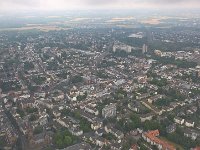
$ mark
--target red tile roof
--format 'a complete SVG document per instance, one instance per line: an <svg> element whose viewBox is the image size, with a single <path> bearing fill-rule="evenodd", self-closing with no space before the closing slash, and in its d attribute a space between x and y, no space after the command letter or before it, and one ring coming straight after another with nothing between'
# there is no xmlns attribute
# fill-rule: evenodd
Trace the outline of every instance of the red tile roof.
<svg viewBox="0 0 200 150"><path fill-rule="evenodd" d="M162 149L167 150L176 150L174 146L170 144L165 141L158 138L157 136L159 136L159 130L151 130L153 131L149 131L144 134L145 136L153 142L157 144L162 145Z"/></svg>
<svg viewBox="0 0 200 150"><path fill-rule="evenodd" d="M200 146L193 149L194 150L200 150Z"/></svg>
<svg viewBox="0 0 200 150"><path fill-rule="evenodd" d="M135 145L133 145L131 146L131 150L138 150L136 143Z"/></svg>

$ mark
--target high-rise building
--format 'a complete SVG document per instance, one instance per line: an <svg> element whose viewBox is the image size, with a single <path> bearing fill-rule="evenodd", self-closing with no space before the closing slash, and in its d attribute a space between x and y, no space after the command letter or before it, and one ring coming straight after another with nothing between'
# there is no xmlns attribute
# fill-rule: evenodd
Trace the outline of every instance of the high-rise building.
<svg viewBox="0 0 200 150"><path fill-rule="evenodd" d="M124 51L128 53L131 53L132 49L132 47L128 45L121 43L115 43L113 46L113 52L120 51Z"/></svg>
<svg viewBox="0 0 200 150"><path fill-rule="evenodd" d="M143 54L147 52L148 50L148 46L145 44L143 44L142 52Z"/></svg>
<svg viewBox="0 0 200 150"><path fill-rule="evenodd" d="M0 87L0 99L2 95L2 89Z"/></svg>
<svg viewBox="0 0 200 150"><path fill-rule="evenodd" d="M107 118L116 116L116 105L114 104L109 104L111 105L104 106L106 107L102 109L102 116L105 118Z"/></svg>

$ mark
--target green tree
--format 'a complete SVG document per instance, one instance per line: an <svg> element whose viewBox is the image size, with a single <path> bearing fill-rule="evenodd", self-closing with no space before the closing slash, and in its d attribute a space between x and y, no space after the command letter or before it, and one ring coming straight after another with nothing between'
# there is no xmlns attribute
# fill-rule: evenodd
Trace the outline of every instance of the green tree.
<svg viewBox="0 0 200 150"><path fill-rule="evenodd" d="M33 121L37 120L37 116L34 114L32 114L29 119L29 121Z"/></svg>
<svg viewBox="0 0 200 150"><path fill-rule="evenodd" d="M136 128L140 127L141 125L141 121L138 115L134 114L133 113L130 117L131 121L134 122Z"/></svg>
<svg viewBox="0 0 200 150"><path fill-rule="evenodd" d="M16 109L16 111L20 116L22 119L25 115L24 111L20 109Z"/></svg>
<svg viewBox="0 0 200 150"><path fill-rule="evenodd" d="M62 139L58 139L57 141L56 139L56 145L61 148L62 146L63 148L63 143Z"/></svg>
<svg viewBox="0 0 200 150"><path fill-rule="evenodd" d="M33 133L35 134L39 134L43 132L43 127L42 126L38 126L34 129Z"/></svg>
<svg viewBox="0 0 200 150"><path fill-rule="evenodd" d="M34 64L31 62L25 62L24 64L24 68L25 70L29 70L34 69Z"/></svg>
<svg viewBox="0 0 200 150"><path fill-rule="evenodd" d="M77 119L81 119L81 116L79 111L75 111L73 116Z"/></svg>
<svg viewBox="0 0 200 150"><path fill-rule="evenodd" d="M65 136L63 141L64 143L64 145L71 145L72 144L72 140L70 136Z"/></svg>
<svg viewBox="0 0 200 150"><path fill-rule="evenodd" d="M82 82L83 81L83 77L79 76L81 75L75 75L77 76L73 76L71 79L71 83L75 84L76 83Z"/></svg>
<svg viewBox="0 0 200 150"><path fill-rule="evenodd" d="M60 139L62 139L62 136L60 132L57 132L55 136L55 140L58 141Z"/></svg>

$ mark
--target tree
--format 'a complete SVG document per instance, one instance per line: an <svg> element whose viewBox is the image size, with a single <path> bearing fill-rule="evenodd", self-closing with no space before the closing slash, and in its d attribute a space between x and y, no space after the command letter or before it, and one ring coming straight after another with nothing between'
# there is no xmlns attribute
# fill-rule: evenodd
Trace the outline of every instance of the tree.
<svg viewBox="0 0 200 150"><path fill-rule="evenodd" d="M27 113L33 113L38 111L38 108L32 108L28 107L26 110Z"/></svg>
<svg viewBox="0 0 200 150"><path fill-rule="evenodd" d="M153 121L145 121L143 125L143 126L146 131L149 130L154 130L158 129L160 131L161 135L166 135L166 131L164 126L162 126L159 122Z"/></svg>
<svg viewBox="0 0 200 150"><path fill-rule="evenodd" d="M60 132L57 132L55 135L55 140L58 141L60 139L62 139L62 136Z"/></svg>
<svg viewBox="0 0 200 150"><path fill-rule="evenodd" d="M64 148L73 144L76 143L77 139L77 137L72 135L69 131L64 128L61 130L56 132L56 133L53 139L54 141L55 146L58 148Z"/></svg>
<svg viewBox="0 0 200 150"><path fill-rule="evenodd" d="M66 52L64 52L66 51L62 52L61 57L64 59L66 59L68 56Z"/></svg>
<svg viewBox="0 0 200 150"><path fill-rule="evenodd" d="M79 95L77 96L77 100L80 101L85 100L87 97L87 92L85 92L84 95Z"/></svg>
<svg viewBox="0 0 200 150"><path fill-rule="evenodd" d="M108 146L104 145L103 148L103 150L110 150L111 149L110 146Z"/></svg>
<svg viewBox="0 0 200 150"><path fill-rule="evenodd" d="M167 135L167 139L169 139L169 140L178 144L182 146L186 149L189 149L196 146L197 142L196 144L196 141L194 141L189 138L184 136L177 133L172 133Z"/></svg>
<svg viewBox="0 0 200 150"><path fill-rule="evenodd" d="M152 146L153 150L159 150L157 146L155 145Z"/></svg>
<svg viewBox="0 0 200 150"><path fill-rule="evenodd" d="M137 126L136 125L133 121L130 121L126 123L125 126L125 130L128 132L132 130L136 129Z"/></svg>
<svg viewBox="0 0 200 150"><path fill-rule="evenodd" d="M158 99L154 104L161 107L162 106L169 106L170 103L174 101L174 99L168 98L160 98L162 99Z"/></svg>
<svg viewBox="0 0 200 150"><path fill-rule="evenodd" d="M141 150L148 150L148 148L143 144L141 144L140 149Z"/></svg>
<svg viewBox="0 0 200 150"><path fill-rule="evenodd" d="M62 146L63 148L63 143L62 139L58 139L56 142L56 145L61 148Z"/></svg>
<svg viewBox="0 0 200 150"><path fill-rule="evenodd" d="M82 82L83 81L83 77L79 76L81 75L75 75L77 76L73 76L71 79L71 83L75 84L76 83Z"/></svg>
<svg viewBox="0 0 200 150"><path fill-rule="evenodd" d="M71 145L72 144L72 140L70 136L65 136L63 141L64 143L64 145Z"/></svg>
<svg viewBox="0 0 200 150"><path fill-rule="evenodd" d="M130 145L128 143L124 143L122 146L122 150L126 150L130 149Z"/></svg>
<svg viewBox="0 0 200 150"><path fill-rule="evenodd" d="M29 121L33 121L37 120L37 116L33 114L32 114L29 119Z"/></svg>
<svg viewBox="0 0 200 150"><path fill-rule="evenodd" d="M39 85L43 84L46 80L46 77L38 76L32 78L33 82L34 82L38 85Z"/></svg>
<svg viewBox="0 0 200 150"><path fill-rule="evenodd" d="M34 134L39 134L43 132L43 127L41 126L37 126L34 130Z"/></svg>
<svg viewBox="0 0 200 150"><path fill-rule="evenodd" d="M31 62L25 62L24 64L24 68L25 70L29 70L34 69L34 64Z"/></svg>
<svg viewBox="0 0 200 150"><path fill-rule="evenodd" d="M16 111L20 116L22 119L25 115L24 111L20 109L16 109Z"/></svg>
<svg viewBox="0 0 200 150"><path fill-rule="evenodd" d="M134 122L136 128L140 127L141 125L141 121L139 117L140 116L138 116L135 114L131 114L130 118L132 122Z"/></svg>
<svg viewBox="0 0 200 150"><path fill-rule="evenodd" d="M109 133L107 134L103 134L102 137L108 140L116 140L116 138L113 134Z"/></svg>
<svg viewBox="0 0 200 150"><path fill-rule="evenodd" d="M98 71L96 74L96 76L100 78L107 79L109 76L104 72L106 71Z"/></svg>
<svg viewBox="0 0 200 150"><path fill-rule="evenodd" d="M80 121L80 128L84 131L82 132L87 132L91 131L91 126L90 128L91 124L86 120L88 119L82 118Z"/></svg>
<svg viewBox="0 0 200 150"><path fill-rule="evenodd" d="M136 144L136 142L134 138L130 137L128 137L128 138L124 144L123 143L122 150L126 150L130 149L131 146L135 144Z"/></svg>
<svg viewBox="0 0 200 150"><path fill-rule="evenodd" d="M162 79L164 78L158 79L154 78L151 82L150 80L150 83L156 85L160 87L166 86L167 84L167 79Z"/></svg>
<svg viewBox="0 0 200 150"><path fill-rule="evenodd" d="M70 114L71 113L69 109L63 109L61 112L62 117L63 116L66 116Z"/></svg>
<svg viewBox="0 0 200 150"><path fill-rule="evenodd" d="M73 116L77 119L81 119L81 116L79 111L75 111Z"/></svg>
<svg viewBox="0 0 200 150"><path fill-rule="evenodd" d="M175 115L173 114L169 114L167 117L169 120L173 122Z"/></svg>

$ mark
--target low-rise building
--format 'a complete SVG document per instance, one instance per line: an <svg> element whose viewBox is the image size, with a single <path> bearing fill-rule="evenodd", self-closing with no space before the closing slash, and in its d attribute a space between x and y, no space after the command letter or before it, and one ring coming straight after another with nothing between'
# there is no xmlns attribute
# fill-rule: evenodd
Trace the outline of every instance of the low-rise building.
<svg viewBox="0 0 200 150"><path fill-rule="evenodd" d="M167 133L172 133L176 131L176 124L172 124L167 127L166 128Z"/></svg>
<svg viewBox="0 0 200 150"><path fill-rule="evenodd" d="M189 120L185 121L185 126L190 127L194 127L195 123L191 121L187 121Z"/></svg>
<svg viewBox="0 0 200 150"><path fill-rule="evenodd" d="M154 115L151 113L147 113L149 114L144 114L140 115L141 122L144 122L148 120L152 120L152 119Z"/></svg>
<svg viewBox="0 0 200 150"><path fill-rule="evenodd" d="M143 139L152 145L153 145L157 146L159 150L176 150L176 148L172 145L165 141L158 138L159 134L159 131L157 130L151 130L153 131L144 132L142 135Z"/></svg>
<svg viewBox="0 0 200 150"><path fill-rule="evenodd" d="M103 123L98 121L94 121L96 122L91 123L91 128L94 130L96 130L102 127Z"/></svg>
<svg viewBox="0 0 200 150"><path fill-rule="evenodd" d="M182 125L184 124L185 119L183 119L179 117L175 117L174 120L175 123Z"/></svg>
<svg viewBox="0 0 200 150"><path fill-rule="evenodd" d="M123 132L120 131L116 129L111 125L107 125L106 127L105 125L105 130L107 133L111 133L112 134L119 139L122 139L124 136Z"/></svg>
<svg viewBox="0 0 200 150"><path fill-rule="evenodd" d="M111 105L104 106L106 107L102 109L102 116L105 118L107 118L116 116L116 105L114 104L109 104Z"/></svg>
<svg viewBox="0 0 200 150"><path fill-rule="evenodd" d="M192 140L196 140L198 136L198 133L197 132L192 130L187 129L185 130L184 131L184 136L187 137L191 138Z"/></svg>
<svg viewBox="0 0 200 150"><path fill-rule="evenodd" d="M62 150L91 150L92 149L90 145L91 144L89 144L85 142L81 142L83 143L79 143L68 147Z"/></svg>

